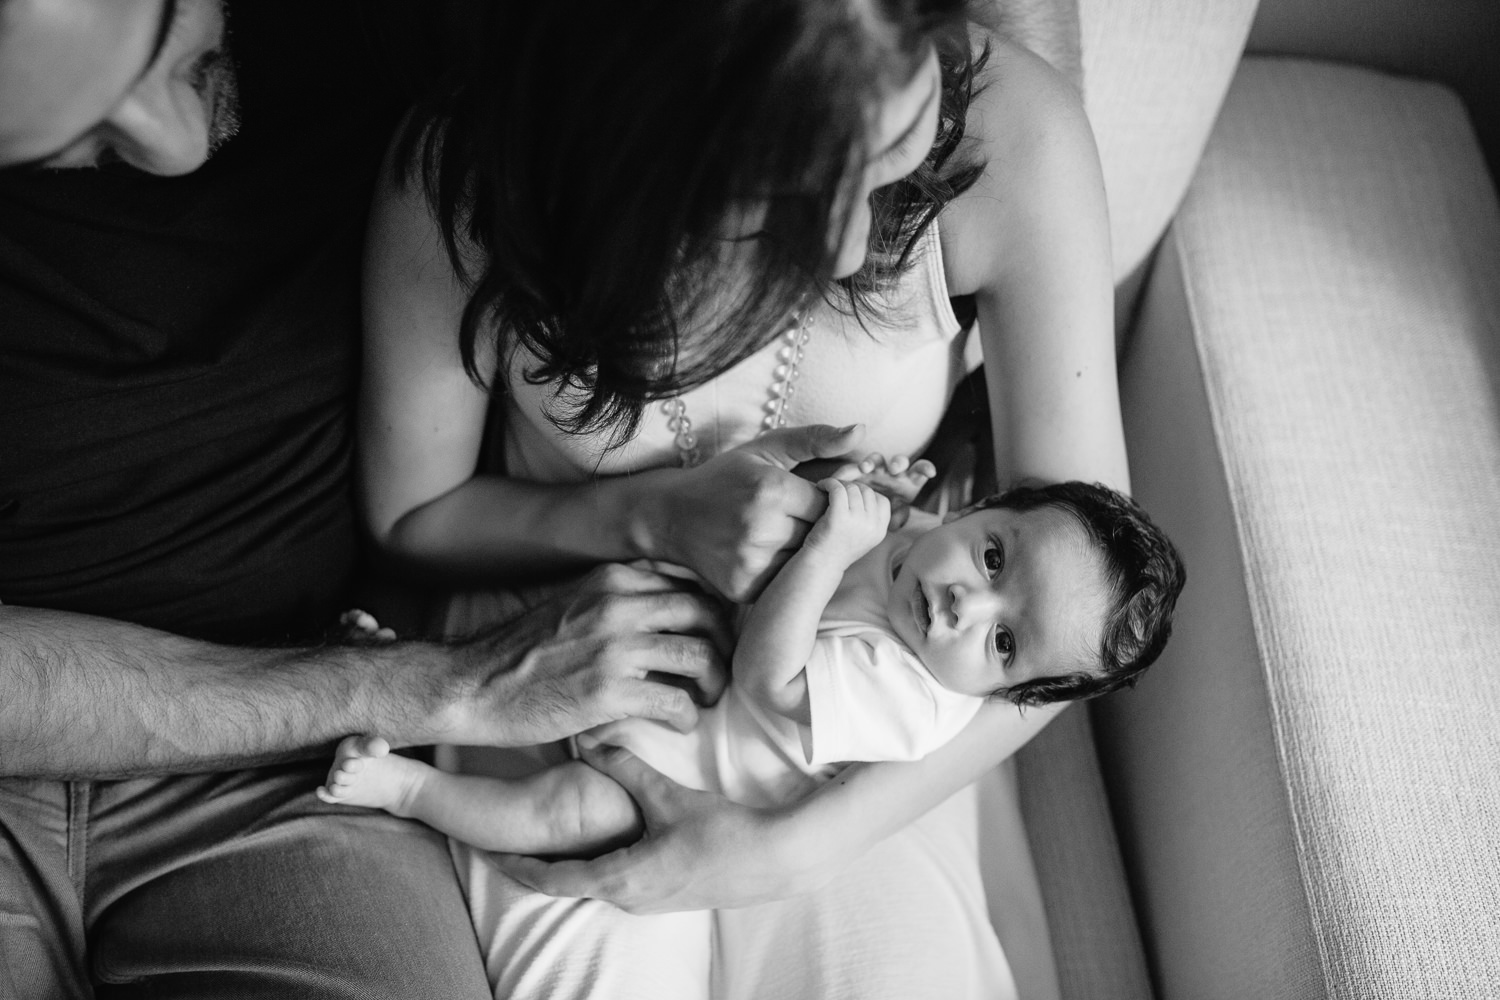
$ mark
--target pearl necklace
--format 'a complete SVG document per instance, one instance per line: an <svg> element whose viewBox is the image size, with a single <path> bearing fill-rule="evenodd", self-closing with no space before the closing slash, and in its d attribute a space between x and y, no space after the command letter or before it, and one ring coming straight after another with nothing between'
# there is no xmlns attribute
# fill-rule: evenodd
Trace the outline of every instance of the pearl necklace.
<svg viewBox="0 0 1500 1000"><path fill-rule="evenodd" d="M764 416L756 436L787 425L789 408L811 331L811 321L807 309L792 317L791 325L781 334L782 344L776 351L776 364L763 406ZM684 399L678 394L663 401L660 409L667 418L667 428L673 432L681 466L685 468L696 466L702 460L692 422Z"/></svg>

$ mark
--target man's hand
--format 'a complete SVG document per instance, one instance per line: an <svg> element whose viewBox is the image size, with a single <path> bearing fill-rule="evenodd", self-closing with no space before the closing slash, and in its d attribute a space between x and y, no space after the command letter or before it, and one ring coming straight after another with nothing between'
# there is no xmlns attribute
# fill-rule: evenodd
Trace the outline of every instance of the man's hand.
<svg viewBox="0 0 1500 1000"><path fill-rule="evenodd" d="M817 838L804 844L792 835L784 811L741 806L717 794L693 790L669 780L623 748L596 744L582 748L584 760L620 783L632 795L643 816L646 832L637 843L591 860L549 862L515 855L493 854L494 863L521 884L550 896L602 898L634 914L739 907L785 898L818 888L837 872L836 864L816 853Z"/></svg>
<svg viewBox="0 0 1500 1000"><path fill-rule="evenodd" d="M724 690L732 642L722 606L680 577L667 576L639 563L605 565L586 575L576 589L501 626L476 635L455 650L457 690L441 741L464 744L529 745L565 738L604 723L628 717L658 719L686 732L697 723L697 704L713 704Z"/></svg>
<svg viewBox="0 0 1500 1000"><path fill-rule="evenodd" d="M824 493L790 470L809 460L846 458L853 454L864 433L860 425L842 428L812 425L771 431L679 475L657 510L649 549L669 561L689 567L732 601L752 601L801 543L826 506Z"/></svg>

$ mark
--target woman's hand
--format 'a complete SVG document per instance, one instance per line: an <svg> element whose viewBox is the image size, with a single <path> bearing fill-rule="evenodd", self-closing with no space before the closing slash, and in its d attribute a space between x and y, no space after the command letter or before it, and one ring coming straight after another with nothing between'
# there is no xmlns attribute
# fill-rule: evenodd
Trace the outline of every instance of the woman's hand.
<svg viewBox="0 0 1500 1000"><path fill-rule="evenodd" d="M799 838L787 811L746 807L713 793L697 791L671 781L624 748L597 744L583 748L583 760L620 783L633 797L644 819L645 835L634 844L590 860L547 861L515 855L494 854L493 862L518 882L538 892L554 896L604 899L634 914L747 906L801 894L825 884L838 870L833 858L820 848L833 838Z"/></svg>
<svg viewBox="0 0 1500 1000"><path fill-rule="evenodd" d="M809 460L846 458L856 450L863 435L862 425L837 428L819 424L773 431L718 455L698 467L674 474L659 501L644 512L649 537L642 547L654 557L691 568L725 596L740 603L753 600L801 543L826 506L826 493L791 471L796 466Z"/></svg>

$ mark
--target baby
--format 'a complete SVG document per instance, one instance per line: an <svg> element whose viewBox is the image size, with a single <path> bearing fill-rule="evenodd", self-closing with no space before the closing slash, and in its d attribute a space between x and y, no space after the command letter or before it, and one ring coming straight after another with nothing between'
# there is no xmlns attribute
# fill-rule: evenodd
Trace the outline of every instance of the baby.
<svg viewBox="0 0 1500 1000"><path fill-rule="evenodd" d="M1133 501L1106 487L1076 482L1014 488L942 518L914 508L902 526L890 531L892 503L881 491L899 482L913 491L932 474L930 464L873 458L820 482L828 508L744 618L733 658L733 684L686 735L648 720L626 719L591 731L592 738L625 747L681 783L722 793L748 805L770 805L803 795L846 762L919 759L957 735L987 699L1005 699L1020 707L1080 699L1130 686L1162 651L1186 574L1173 545ZM531 854L596 852L640 832L633 803L617 784L577 760L517 780L450 774L390 752L380 737L356 736L342 742L320 797L329 802L380 808L413 818L484 850Z"/></svg>

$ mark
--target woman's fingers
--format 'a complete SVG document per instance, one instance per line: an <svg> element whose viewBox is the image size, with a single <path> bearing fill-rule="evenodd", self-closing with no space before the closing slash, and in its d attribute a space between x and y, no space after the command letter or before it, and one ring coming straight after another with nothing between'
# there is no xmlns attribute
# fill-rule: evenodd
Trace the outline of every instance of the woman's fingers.
<svg viewBox="0 0 1500 1000"><path fill-rule="evenodd" d="M624 747L596 742L591 745L579 745L583 760L620 784L634 799L641 810L649 830L653 821L661 822L676 813L677 797L690 790L665 776Z"/></svg>
<svg viewBox="0 0 1500 1000"><path fill-rule="evenodd" d="M764 433L753 441L741 447L757 454L787 471L802 463L818 459L843 458L856 450L864 435L865 429L863 423L836 428L829 425L808 425L784 428Z"/></svg>
<svg viewBox="0 0 1500 1000"><path fill-rule="evenodd" d="M526 888L545 895L570 898L605 898L596 887L597 880L589 876L592 862L574 860L550 862L515 854L491 853L486 857L501 871Z"/></svg>
<svg viewBox="0 0 1500 1000"><path fill-rule="evenodd" d="M622 747L601 743L586 737L578 741L583 760L621 785L631 796L641 811L648 833L640 842L590 860L571 860L552 862L506 854L491 855L496 866L525 887L551 896L607 899L630 910L634 894L631 874L641 867L654 846L650 842L650 830L671 825L685 809L684 797L705 795L671 780Z"/></svg>

